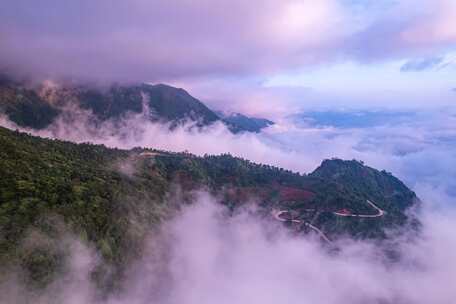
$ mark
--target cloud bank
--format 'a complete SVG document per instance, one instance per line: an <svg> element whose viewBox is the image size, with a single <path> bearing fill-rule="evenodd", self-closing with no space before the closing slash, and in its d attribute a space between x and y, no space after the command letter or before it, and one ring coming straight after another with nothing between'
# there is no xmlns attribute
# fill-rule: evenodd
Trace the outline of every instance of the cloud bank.
<svg viewBox="0 0 456 304"><path fill-rule="evenodd" d="M341 241L341 252L335 255L323 249L315 238L291 236L277 224L245 212L228 219L209 197L202 195L198 203L184 210L180 216L165 225L160 239L150 238L151 253L130 270L130 285L116 297L100 300L93 286L87 283L97 257L87 244L74 242L69 274L63 277L42 294L31 294L13 280L0 283L0 304L27 302L25 296L32 296L36 303L106 303L111 304L142 303L299 303L451 303L456 296L452 283L456 276L454 224L456 141L454 109L429 113L417 121L393 122L372 127L342 129L329 125L299 124L284 119L260 134L230 134L222 124L198 132L185 126L169 131L168 126L147 121L143 115L131 116L123 122L106 122L96 127L90 124L91 114L83 111L73 111L71 124L63 116L47 130L31 132L37 135L80 142L89 141L113 147L126 148L140 146L177 151L187 150L198 155L229 153L258 162L270 164L301 172L310 172L325 158L359 159L374 167L391 171L412 187L427 204L422 215L423 233L416 242L396 244L404 259L392 264L386 261L374 244ZM8 2L0 12L0 70L35 79L60 78L81 81L176 81L201 83L208 79L242 79L255 82L266 75L340 61L376 62L385 60L409 58L436 58L456 44L456 6L453 0L347 1L264 1L261 6L254 2L238 1L113 1L65 1L45 0L38 3L18 0ZM421 70L441 63L420 59L412 59L403 68L407 70ZM254 99L267 100L269 94L244 96L243 108L259 111ZM18 128L1 117L0 125ZM282 103L274 111L290 111ZM219 92L225 93L231 89L223 88Z"/></svg>
<svg viewBox="0 0 456 304"><path fill-rule="evenodd" d="M187 151L196 155L229 153L259 163L268 164L307 174L314 170L323 159L335 157L346 159L358 159L375 168L387 170L397 176L420 195L420 189L427 193L431 188L446 195L455 196L456 177L452 169L456 166L456 112L451 108L422 112L371 112L374 122L379 114L383 121L381 125L345 126L341 128L330 125L324 125L294 118L282 120L258 134L247 133L233 134L222 124L216 124L201 130L192 127L191 123L170 130L168 125L149 121L145 113L132 115L121 121L107 121L93 125L94 118L90 112L74 109L61 115L51 126L44 130L23 130L39 136L61 139L76 142L90 142L118 148L130 149L138 146L173 151ZM22 129L5 118L0 117L0 125L13 129ZM361 112L342 112L337 117L345 115L356 115ZM369 112L362 112L366 116L370 116Z"/></svg>
<svg viewBox="0 0 456 304"><path fill-rule="evenodd" d="M203 77L237 77L249 75L263 75L341 60L375 61L394 58L411 57L424 57L446 50L456 42L456 6L452 0L351 1L343 0L330 0L312 1L308 0L264 1L259 6L256 2L236 1L154 1L133 0L128 2L116 1L65 1L47 0L34 3L23 0L7 1L0 13L0 35L2 42L0 50L0 68L26 77L47 78L63 78L104 81L170 81L178 79L197 79Z"/></svg>
<svg viewBox="0 0 456 304"><path fill-rule="evenodd" d="M451 213L444 217L429 212L423 219L423 232L420 238L410 242L396 241L395 250L400 253L400 259L393 261L386 258L382 249L371 243L339 240L337 252L331 252L320 243L315 236L293 235L278 223L258 216L253 209L246 209L233 216L227 216L226 210L205 193L200 193L196 203L183 209L177 217L163 225L160 234L154 233L148 241L150 251L130 269L125 286L119 293L106 299L97 298L95 286L88 284L91 270L97 259L90 250L80 244L74 247L69 275L56 281L57 288L37 293L25 289L17 284L15 289L5 290L3 284L1 303L18 303L32 296L35 303L143 304L148 303L170 304L217 303L275 303L283 301L290 303L424 303L450 303L456 295L452 280L456 274L454 255L456 248L456 239L453 233L454 225Z"/></svg>
<svg viewBox="0 0 456 304"><path fill-rule="evenodd" d="M364 161L369 165L390 171L408 183L425 202L420 218L423 224L422 232L417 240L392 239L392 243L401 256L400 260L393 262L387 259L377 245L367 242L356 242L344 239L339 241L340 252L329 252L314 235L302 236L291 235L273 219L260 217L253 209L245 209L232 217L210 197L203 193L194 204L185 209L173 220L163 225L161 234L154 233L148 241L149 252L129 270L127 284L119 293L107 299L100 299L95 286L87 283L97 258L89 246L76 242L73 258L70 262L71 271L42 293L37 294L23 287L12 279L0 288L4 303L18 303L30 296L38 303L53 303L135 304L156 303L164 304L197 303L275 303L282 301L289 303L449 303L456 296L452 283L456 274L454 224L456 194L453 189L456 184L453 168L456 163L455 134L455 113L451 109L414 115L412 119L391 120L379 125L356 128L338 128L329 124L319 126L307 122L283 121L259 134L231 134L221 123L198 132L187 125L170 131L167 125L149 122L143 114L133 115L121 122L109 121L95 127L90 124L91 113L73 109L70 118L64 115L46 130L32 132L38 135L81 142L102 143L112 147L128 148L142 146L176 151L185 150L198 154L215 154L228 152L259 162L277 165L297 171L309 172L325 157L357 158ZM3 118L0 123L11 128L17 128Z"/></svg>

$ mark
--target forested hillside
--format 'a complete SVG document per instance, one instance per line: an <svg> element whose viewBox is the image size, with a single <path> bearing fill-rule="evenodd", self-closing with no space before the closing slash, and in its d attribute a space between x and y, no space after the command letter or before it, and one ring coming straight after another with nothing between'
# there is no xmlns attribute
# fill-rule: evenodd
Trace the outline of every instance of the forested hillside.
<svg viewBox="0 0 456 304"><path fill-rule="evenodd" d="M140 256L144 237L161 222L171 218L180 205L192 203L192 190L205 189L232 210L247 202L259 204L262 215L274 219L271 215L275 210L285 211L304 222L311 224L333 239L346 234L361 238L385 238L384 229L403 226L407 219L404 211L417 201L415 194L390 174L367 167L356 161L327 160L311 175L303 175L227 155L198 157L187 153L176 153L138 148L131 150L110 149L100 145L80 144L40 138L2 128L0 130L0 263L11 265L19 265L27 270L29 283L42 286L48 283L68 253L59 245L62 235L70 234L90 243L97 249L105 263L97 269L93 277L109 289L115 286L127 265ZM42 242L26 242L30 234L39 235ZM300 233L312 232L305 227L298 227ZM385 213L377 217L377 207ZM371 217L356 217L360 214L374 215ZM367 201L374 202L374 208Z"/></svg>
<svg viewBox="0 0 456 304"><path fill-rule="evenodd" d="M117 121L124 119L129 115L143 113L150 121L170 124L171 128L188 123L201 127L207 126L219 122L226 125L228 129L234 133L241 132L257 132L273 123L263 119L252 118L241 115L230 117L221 117L210 109L206 105L183 89L163 84L153 85L149 84L115 85L104 87L77 85L59 85L48 83L29 85L11 80L4 76L0 76L0 114L4 114L10 120L20 126L36 129L42 129L47 127L53 122L59 114L64 113L70 118L75 110L81 109L89 111L94 117L94 123L101 122L108 120Z"/></svg>

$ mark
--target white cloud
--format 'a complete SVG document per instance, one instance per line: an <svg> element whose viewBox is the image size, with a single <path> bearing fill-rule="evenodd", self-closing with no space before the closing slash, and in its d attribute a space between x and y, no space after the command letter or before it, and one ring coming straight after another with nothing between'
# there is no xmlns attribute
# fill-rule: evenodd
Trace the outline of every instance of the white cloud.
<svg viewBox="0 0 456 304"><path fill-rule="evenodd" d="M341 251L329 253L313 236L301 237L291 236L272 219L261 219L252 208L233 217L225 217L224 212L208 195L202 194L194 205L184 209L178 217L163 226L163 235L158 238L155 230L149 245L152 251L130 271L127 287L121 293L105 302L111 304L139 304L153 302L162 304L193 303L275 303L282 301L289 303L366 303L380 301L387 303L450 303L456 295L452 283L456 275L454 226L456 193L452 192L456 181L453 170L456 164L455 135L455 116L448 110L438 113L426 113L425 118L397 123L393 121L382 126L358 129L320 128L281 123L260 134L232 135L221 124L200 133L181 128L170 132L165 125L149 123L140 115L131 117L120 126L107 122L95 130L86 123L88 113L80 112L75 124L65 125L62 120L46 130L35 134L77 141L91 141L124 148L139 146L176 150L188 150L196 154L229 152L259 162L274 164L294 170L311 171L324 157L358 158L377 168L391 171L407 182L425 202L420 217L423 225L420 237L411 242L401 239L393 241L402 258L394 263L386 262L379 248L368 242L356 242L344 239L338 243ZM53 291L52 298L88 302L92 301L93 287L81 284L88 276L87 251L79 250L83 258L75 260L77 268L85 271L69 277L68 285ZM43 294L39 299L49 299L49 294ZM14 126L3 119L2 125Z"/></svg>
<svg viewBox="0 0 456 304"><path fill-rule="evenodd" d="M61 288L48 290L42 294L34 294L25 289L18 296L31 297L39 303L57 299L65 303L132 304L155 303L165 304L254 303L325 303L391 303L442 304L451 303L456 295L452 280L456 274L455 254L456 240L454 233L454 213L443 215L430 212L422 217L423 225L420 237L407 240L399 239L392 242L399 257L394 261L387 259L383 250L371 242L342 239L337 243L339 250L332 252L319 243L315 236L293 235L272 218L262 218L252 209L246 209L230 217L208 194L200 193L195 204L186 207L174 218L163 225L160 233L154 232L148 241L148 246L142 259L129 269L124 288L108 299L95 299L95 286L84 284L90 277L86 267L95 261L84 248L73 251L73 265L81 266L72 270L65 280L57 279ZM7 303L16 302L19 298L9 297ZM7 290L1 290L4 296Z"/></svg>

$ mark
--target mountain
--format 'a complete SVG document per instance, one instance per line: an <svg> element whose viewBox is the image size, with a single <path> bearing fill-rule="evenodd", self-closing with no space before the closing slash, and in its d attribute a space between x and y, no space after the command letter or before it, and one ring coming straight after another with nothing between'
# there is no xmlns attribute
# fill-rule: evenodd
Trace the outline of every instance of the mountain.
<svg viewBox="0 0 456 304"><path fill-rule="evenodd" d="M249 117L240 113L232 113L227 115L222 112L216 112L222 119L226 124L232 128L232 130L239 131L246 130L246 131L258 133L263 129L275 123L271 121L266 119L261 118Z"/></svg>
<svg viewBox="0 0 456 304"><path fill-rule="evenodd" d="M11 120L20 126L29 127L40 129L44 128L53 122L59 113L59 110L41 98L35 91L24 88L17 84L3 80L4 81L0 81L0 113L4 113Z"/></svg>
<svg viewBox="0 0 456 304"><path fill-rule="evenodd" d="M103 261L94 272L93 277L106 290L116 288L126 267L141 255L143 242L148 232L174 216L182 204L191 204L195 198L195 190L204 189L213 195L230 210L234 211L248 201L256 201L262 216L283 222L299 233L317 233L327 242L348 235L358 238L386 239L386 230L399 230L410 221L406 211L418 201L414 193L391 174L368 167L357 161L326 160L311 174L305 175L227 155L198 157L188 153L180 153L138 148L130 150L109 149L102 145L82 144L39 138L0 127L0 245L0 264L25 269L27 283L39 287L46 286L64 263L68 248L62 245L65 235L72 234L93 246Z"/></svg>
<svg viewBox="0 0 456 304"><path fill-rule="evenodd" d="M19 126L37 129L43 129L50 125L60 113L64 112L71 116L71 112L75 107L91 111L98 121L113 120L121 120L129 114L136 114L143 113L152 121L157 121L169 123L171 128L189 122L199 127L203 127L219 122L226 124L232 132L257 132L267 124L260 120L250 119L246 117L241 119L223 119L201 102L183 89L161 84L154 85L144 84L126 86L120 85L114 85L102 88L69 85L61 86L50 83L45 83L31 87L7 79L3 77L0 81L0 113L5 114L8 118Z"/></svg>
<svg viewBox="0 0 456 304"><path fill-rule="evenodd" d="M320 166L315 171L310 174L311 176L333 181L344 186L352 191L357 192L370 197L370 199L378 203L382 203L388 201L394 206L401 206L410 207L413 203L414 193L409 191L407 187L397 178L385 171L380 171L366 166L361 162L355 160L349 161L345 161L338 159L324 160Z"/></svg>

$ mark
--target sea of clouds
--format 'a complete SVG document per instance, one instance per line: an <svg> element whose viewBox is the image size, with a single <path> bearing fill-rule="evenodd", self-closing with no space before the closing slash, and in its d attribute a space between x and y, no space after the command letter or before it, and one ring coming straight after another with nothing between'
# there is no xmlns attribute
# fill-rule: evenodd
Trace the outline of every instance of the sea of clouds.
<svg viewBox="0 0 456 304"><path fill-rule="evenodd" d="M124 288L108 298L99 298L99 292L90 280L91 271L99 260L95 250L77 240L68 241L72 254L66 274L60 277L45 290L37 292L29 290L12 279L0 285L1 295L0 303L30 303L47 304L54 303L77 304L85 303L104 304L139 304L158 303L162 304L225 303L313 303L317 304L348 303L352 304L371 303L451 303L456 295L453 285L456 268L454 261L456 239L453 233L455 213L445 215L429 213L422 217L424 228L420 237L412 242L398 242L395 248L403 258L392 263L374 243L340 239L337 244L340 249L337 253L329 251L313 236L306 237L293 235L277 222L270 219L259 218L252 209L243 210L232 216L228 216L225 209L206 193L200 193L196 203L185 207L178 216L161 226L161 232L152 234L148 241L148 249L144 257L129 269Z"/></svg>
<svg viewBox="0 0 456 304"><path fill-rule="evenodd" d="M248 132L233 134L220 122L202 129L193 127L191 122L171 129L168 123L150 122L148 113L132 114L120 121L106 121L95 124L93 115L88 111L75 108L65 110L54 123L44 130L25 129L17 126L5 117L0 117L0 125L13 129L25 131L35 135L77 142L90 142L118 148L129 149L136 147L145 147L173 151L187 151L196 155L229 153L255 162L268 164L307 174L315 169L323 159L335 157L345 159L358 159L375 168L387 170L406 182L408 186L416 190L429 187L449 195L455 195L456 177L454 169L456 165L456 108L447 108L413 112L408 112L408 120L392 112L381 112L384 118L390 113L391 119L385 118L383 123L353 127L347 126L339 127L337 121L325 120L323 125L318 121L294 115L280 119L275 124L258 134ZM361 112L365 115L379 115L375 112ZM352 115L350 111L344 110L341 115ZM323 110L319 116L325 115Z"/></svg>
<svg viewBox="0 0 456 304"><path fill-rule="evenodd" d="M19 128L3 116L0 125L41 136L78 142L90 142L127 149L138 146L182 152L185 150L198 155L227 153L304 173L314 170L324 158L360 159L367 165L392 172L414 190L423 202L419 216L423 224L420 237L413 242L393 238L402 259L392 264L386 261L374 243L341 240L337 255L311 236L294 236L273 219L260 219L249 209L231 218L205 193L148 239L149 253L128 271L128 283L118 294L107 299L98 298L99 292L89 279L94 265L101 262L94 247L70 236L63 244L73 253L68 266L69 271L42 291L32 291L18 283L20 272L12 272L7 281L0 281L0 303L206 304L206 303L452 303L456 302L456 108L432 109L438 95L427 98L426 89L406 84L412 92L410 102L425 100L427 110L419 110L411 119L394 119L394 113L382 116L385 122L365 125L339 126L336 121L296 120L296 117L283 117L259 134L232 134L221 123L199 130L187 125L170 130L168 124L153 123L144 114L132 115L121 122L106 121L95 126L90 113L71 108L71 115L63 115L47 129L36 131ZM352 96L324 91L326 97L318 97L311 87L264 88L262 83L274 74L296 69L307 73L306 67L354 60L359 63L407 60L401 71L413 74L428 65L440 65L442 62L431 61L443 56L456 45L456 3L454 0L380 0L378 1L338 0L264 0L260 5L255 1L10 1L0 10L0 70L37 81L63 78L68 80L133 82L147 80L182 83L184 87L200 88L209 98L232 97L247 114L270 113L281 115L294 113L290 108L315 103L352 104ZM382 106L385 100L406 100L408 95L395 92L388 84L378 95L367 89L358 103L366 107L365 100ZM451 78L445 81L445 90L453 92ZM220 100L212 102L232 106L235 101ZM445 104L454 99L448 91ZM345 76L337 81L347 87ZM286 102L291 96L299 102ZM385 98L386 90L394 98ZM386 76L379 72L379 82Z"/></svg>
<svg viewBox="0 0 456 304"><path fill-rule="evenodd" d="M270 164L305 173L313 170L325 158L338 157L346 159L358 159L373 167L390 171L407 183L425 203L419 214L423 227L420 236L412 242L399 239L393 241L402 258L394 263L385 258L377 246L369 242L339 240L340 252L329 252L314 236L294 236L273 219L260 219L249 209L230 217L208 194L201 193L194 205L183 209L176 218L164 224L159 235L154 234L147 242L151 252L129 270L127 284L124 290L107 299L99 300L97 291L89 280L91 271L99 259L91 246L76 239L71 242L74 249L68 276L60 278L45 291L33 295L35 303L107 303L111 304L146 303L295 303L451 303L456 296L452 281L456 276L456 238L454 231L456 194L453 189L456 184L456 117L452 108L420 114L418 118L402 121L393 120L371 126L341 128L329 123L322 125L315 121L300 121L290 118L283 119L259 134L246 133L232 134L221 123L200 130L187 125L170 130L169 125L150 122L144 114L132 115L121 122L106 121L96 126L90 123L91 114L82 110L72 111L71 117L62 116L48 128L40 131L24 130L40 136L63 139L78 142L92 142L126 149L138 146L175 151L186 150L197 155L228 153L258 162ZM0 303L26 303L31 292L15 282L13 276L10 281L2 283ZM3 117L0 124L13 129L21 129Z"/></svg>

